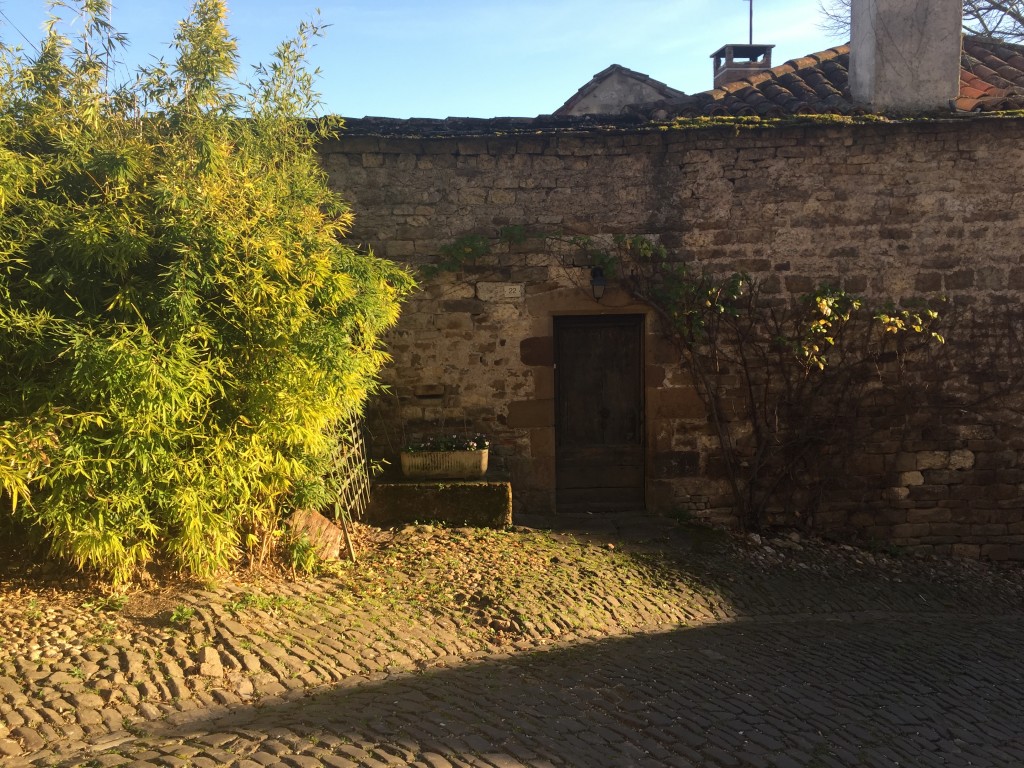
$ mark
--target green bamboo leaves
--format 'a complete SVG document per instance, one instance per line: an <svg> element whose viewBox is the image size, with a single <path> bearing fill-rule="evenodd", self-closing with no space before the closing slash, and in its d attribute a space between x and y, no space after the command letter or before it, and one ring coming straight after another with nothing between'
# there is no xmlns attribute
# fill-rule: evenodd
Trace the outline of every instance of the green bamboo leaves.
<svg viewBox="0 0 1024 768"><path fill-rule="evenodd" d="M45 534L57 555L122 583L155 559L163 559L204 578L243 559L266 557L283 517L306 498L317 497L337 425L359 413L386 359L379 338L396 320L413 280L400 267L342 244L352 213L330 190L315 153L316 142L338 126L305 118L318 101L304 54L320 29L305 23L250 84L238 80L234 39L227 33L223 0L199 0L176 32L173 61L157 61L126 86L110 82L111 62L124 39L106 23L105 2L86 0L79 7L86 31L75 41L62 38L54 25L34 56L0 45L0 491L4 511Z"/></svg>

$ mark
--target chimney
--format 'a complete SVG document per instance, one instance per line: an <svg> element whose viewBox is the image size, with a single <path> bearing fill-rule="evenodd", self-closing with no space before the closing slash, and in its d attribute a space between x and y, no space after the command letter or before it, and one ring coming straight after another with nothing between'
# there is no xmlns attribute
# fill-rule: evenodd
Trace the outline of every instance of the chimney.
<svg viewBox="0 0 1024 768"><path fill-rule="evenodd" d="M910 113L949 109L949 103L959 95L962 39L962 0L851 0L851 48L849 74L852 99L855 104L879 111Z"/></svg>
<svg viewBox="0 0 1024 768"><path fill-rule="evenodd" d="M771 51L775 45L733 44L724 46L710 56L714 59L714 88L719 88L728 83L744 79L759 72L771 69Z"/></svg>

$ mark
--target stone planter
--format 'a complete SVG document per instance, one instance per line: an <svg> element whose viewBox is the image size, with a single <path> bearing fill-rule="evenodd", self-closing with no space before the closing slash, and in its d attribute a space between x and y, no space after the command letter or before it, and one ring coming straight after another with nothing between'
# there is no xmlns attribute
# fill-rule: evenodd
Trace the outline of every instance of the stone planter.
<svg viewBox="0 0 1024 768"><path fill-rule="evenodd" d="M412 479L479 479L485 475L488 465L488 449L468 451L432 451L402 452L400 456L402 474Z"/></svg>

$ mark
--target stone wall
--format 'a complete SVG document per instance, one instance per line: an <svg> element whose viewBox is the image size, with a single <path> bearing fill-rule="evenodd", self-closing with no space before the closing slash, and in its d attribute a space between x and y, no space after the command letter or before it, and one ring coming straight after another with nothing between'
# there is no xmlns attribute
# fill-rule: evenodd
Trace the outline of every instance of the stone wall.
<svg viewBox="0 0 1024 768"><path fill-rule="evenodd" d="M490 252L478 263L424 282L389 343L394 362L385 375L393 393L378 399L370 411L371 443L377 455L393 456L406 439L428 429L484 431L495 437L494 457L511 476L517 510L549 511L555 497L552 318L564 314L645 314L647 505L656 512L688 511L727 524L732 518L724 481L713 473L716 446L703 406L674 349L661 338L656 313L613 285L599 304L590 294L589 272L567 265L573 254L535 236L511 243L498 237L504 227L521 227L527 234L646 235L663 243L680 258L716 273L748 270L781 296L801 294L824 282L875 298L948 297L956 307L1017 306L1023 285L1024 123L1019 117L885 123L659 128L600 127L564 129L530 121L463 123L454 136L449 122L352 122L350 134L323 146L323 159L333 184L357 212L352 238L380 254L416 265L430 262L461 236L474 233L490 239ZM961 554L1024 558L1022 443L1000 423L947 417L939 430L920 423L860 448L860 495L833 503L819 519L829 530Z"/></svg>

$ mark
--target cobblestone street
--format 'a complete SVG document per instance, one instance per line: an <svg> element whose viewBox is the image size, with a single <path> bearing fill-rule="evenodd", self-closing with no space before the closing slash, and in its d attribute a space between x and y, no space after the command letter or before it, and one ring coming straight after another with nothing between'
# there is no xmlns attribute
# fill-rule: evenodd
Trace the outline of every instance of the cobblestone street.
<svg viewBox="0 0 1024 768"><path fill-rule="evenodd" d="M1021 653L1024 621L895 616L743 622L606 641L394 679L291 701L285 700L217 717L183 716L153 730L154 739L127 743L128 752L160 764L155 754L202 755L217 764L240 760L238 765L312 765L651 766L1024 766L1024 661Z"/></svg>
<svg viewBox="0 0 1024 768"><path fill-rule="evenodd" d="M704 581L665 599L660 607L627 600L606 574L607 590L592 589L588 599L558 601L562 617L595 611L595 621L555 638L526 630L503 638L459 624L457 617L414 615L398 608L374 614L338 610L336 618L295 608L238 610L239 599L225 592L192 594L194 605L210 604L189 635L151 627L135 637L100 643L63 677L59 661L32 664L19 657L3 665L4 766L185 766L493 766L1024 766L1024 617L1019 609L1020 572L1001 573L976 564L885 560L858 569L862 553L830 547L782 553L767 546L690 554ZM289 594L329 594L330 583L291 584ZM618 553L608 559L619 571L632 566ZM593 545L580 556L606 556ZM217 602L236 606L234 615L218 609ZM839 560L837 567L820 571L826 559ZM103 666L118 666L104 678Z"/></svg>

